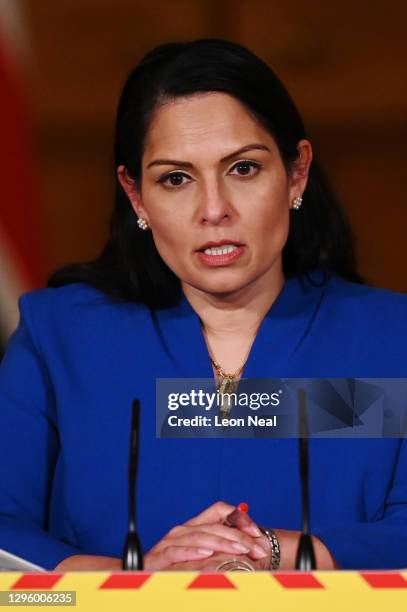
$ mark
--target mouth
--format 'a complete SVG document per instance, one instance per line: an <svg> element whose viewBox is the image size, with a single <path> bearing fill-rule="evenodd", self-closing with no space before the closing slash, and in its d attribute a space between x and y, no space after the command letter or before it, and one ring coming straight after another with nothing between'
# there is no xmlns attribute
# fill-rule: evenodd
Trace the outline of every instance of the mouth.
<svg viewBox="0 0 407 612"><path fill-rule="evenodd" d="M243 244L239 242L232 240L225 239L216 242L214 241L210 241L202 245L197 251L204 253L208 255L225 255L233 251L238 248L243 246Z"/></svg>
<svg viewBox="0 0 407 612"><path fill-rule="evenodd" d="M228 240L223 240L218 242L209 242L205 244L199 249L197 251L198 259L206 266L213 267L230 265L243 255L245 249L244 244Z"/></svg>

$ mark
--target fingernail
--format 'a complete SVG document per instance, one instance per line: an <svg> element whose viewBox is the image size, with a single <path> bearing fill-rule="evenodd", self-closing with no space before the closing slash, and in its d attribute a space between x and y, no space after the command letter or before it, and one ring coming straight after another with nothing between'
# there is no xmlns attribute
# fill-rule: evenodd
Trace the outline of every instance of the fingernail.
<svg viewBox="0 0 407 612"><path fill-rule="evenodd" d="M253 552L257 557L262 558L266 557L267 555L267 554L264 550L264 549L257 545L254 545L252 549Z"/></svg>
<svg viewBox="0 0 407 612"><path fill-rule="evenodd" d="M214 550L210 549L202 548L200 548L197 550L198 554L209 556L209 555L213 554Z"/></svg>
<svg viewBox="0 0 407 612"><path fill-rule="evenodd" d="M233 546L237 552L238 551L243 553L247 553L251 550L249 548L242 544L234 541Z"/></svg>
<svg viewBox="0 0 407 612"><path fill-rule="evenodd" d="M262 533L259 528L255 525L251 525L247 530L250 534L251 535L255 537L259 537L263 534Z"/></svg>

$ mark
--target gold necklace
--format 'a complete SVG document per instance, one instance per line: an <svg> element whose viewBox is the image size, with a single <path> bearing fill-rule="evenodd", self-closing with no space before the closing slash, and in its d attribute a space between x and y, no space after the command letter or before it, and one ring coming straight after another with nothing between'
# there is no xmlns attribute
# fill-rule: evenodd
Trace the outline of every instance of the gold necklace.
<svg viewBox="0 0 407 612"><path fill-rule="evenodd" d="M235 392L238 386L239 381L234 379L243 371L246 364L255 338L261 323L260 322L256 330L243 364L233 373L226 373L223 368L213 357L209 348L209 343L207 342L208 353L211 361L218 375L221 379L221 383L217 385L217 390L221 396L221 400L220 413L223 419L228 417L232 407L230 403L230 397L229 395ZM202 323L201 324L206 337L206 331ZM225 395L228 395L227 401L226 399Z"/></svg>
<svg viewBox="0 0 407 612"><path fill-rule="evenodd" d="M247 360L247 358L241 367L233 373L226 373L220 365L210 356L211 361L218 375L221 379L221 383L217 385L218 394L219 392L221 402L219 407L221 419L227 419L232 408L231 401L231 395L237 390L238 382L235 378L242 372Z"/></svg>
<svg viewBox="0 0 407 612"><path fill-rule="evenodd" d="M221 382L218 388L220 394L227 393L226 389L233 383L235 378L242 372L246 363L247 359L245 360L244 364L233 373L226 373L222 367L213 359L211 355L210 356L211 361L214 367L221 379Z"/></svg>

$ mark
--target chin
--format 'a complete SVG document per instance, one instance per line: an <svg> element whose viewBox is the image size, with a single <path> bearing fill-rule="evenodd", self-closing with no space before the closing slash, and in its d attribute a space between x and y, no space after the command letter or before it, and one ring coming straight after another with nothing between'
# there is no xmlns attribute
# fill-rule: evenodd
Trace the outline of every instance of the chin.
<svg viewBox="0 0 407 612"><path fill-rule="evenodd" d="M246 278L234 279L222 279L220 278L215 281L212 279L207 282L202 282L207 279L200 278L196 283L191 283L195 288L203 292L221 297L225 297L229 295L237 292L242 289L250 283L250 279Z"/></svg>

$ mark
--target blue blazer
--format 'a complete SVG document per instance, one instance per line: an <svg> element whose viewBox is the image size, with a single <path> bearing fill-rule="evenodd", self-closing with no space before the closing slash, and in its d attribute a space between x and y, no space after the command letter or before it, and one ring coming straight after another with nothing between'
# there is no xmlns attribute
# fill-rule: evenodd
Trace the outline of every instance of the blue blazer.
<svg viewBox="0 0 407 612"><path fill-rule="evenodd" d="M0 369L0 547L51 570L66 556L83 553L121 557L127 529L127 474L131 401L137 396L141 401L139 482L137 494L138 528L145 553L175 525L183 523L219 499L231 503L248 502L253 520L268 527L301 530L301 507L297 439L157 439L155 431L155 386L157 377L213 377L198 316L184 296L179 305L152 313L143 305L112 303L104 294L80 282L60 288L35 290L19 298L20 322L10 341ZM303 278L288 280L261 324L244 371L244 377L407 377L407 295L356 285L333 275L320 287ZM407 448L405 439L310 439L310 530L328 546L341 568L407 568Z"/></svg>

